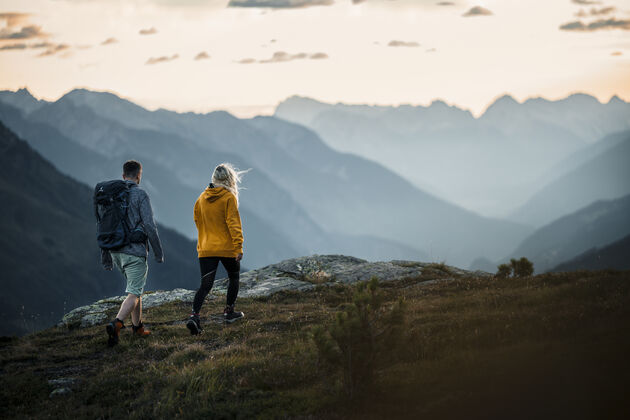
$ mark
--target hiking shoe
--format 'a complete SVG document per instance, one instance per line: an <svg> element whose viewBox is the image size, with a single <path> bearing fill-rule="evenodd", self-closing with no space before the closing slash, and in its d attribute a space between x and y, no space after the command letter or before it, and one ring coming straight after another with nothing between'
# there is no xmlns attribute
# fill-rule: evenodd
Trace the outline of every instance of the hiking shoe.
<svg viewBox="0 0 630 420"><path fill-rule="evenodd" d="M235 312L234 307L233 305L231 306L226 306L223 313L225 322L232 323L244 317L244 313L242 312L236 311Z"/></svg>
<svg viewBox="0 0 630 420"><path fill-rule="evenodd" d="M199 317L197 314L191 314L186 324L186 326L190 331L191 335L197 335L201 333L202 329Z"/></svg>
<svg viewBox="0 0 630 420"><path fill-rule="evenodd" d="M116 318L116 319L112 321L106 325L106 330L109 336L108 341L108 346L112 347L118 343L119 339L119 333L121 329L125 328L123 322Z"/></svg>
<svg viewBox="0 0 630 420"><path fill-rule="evenodd" d="M132 324L133 335L139 337L146 337L151 334L151 331L147 330L142 322L137 326L133 325Z"/></svg>

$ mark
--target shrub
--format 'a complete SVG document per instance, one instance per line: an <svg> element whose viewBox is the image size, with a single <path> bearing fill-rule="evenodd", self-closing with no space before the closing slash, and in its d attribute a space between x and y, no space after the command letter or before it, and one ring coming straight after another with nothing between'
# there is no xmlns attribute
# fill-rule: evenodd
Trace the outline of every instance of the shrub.
<svg viewBox="0 0 630 420"><path fill-rule="evenodd" d="M319 327L314 329L313 338L317 347L320 357L329 364L343 371L343 382L345 391L350 398L362 393L373 385L375 367L396 353L391 351L400 343L403 336L404 322L404 303L401 298L389 311L382 310L383 297L378 290L378 279L374 276L369 282L358 285L353 297L353 302L342 311L337 313L333 324L326 329Z"/></svg>
<svg viewBox="0 0 630 420"><path fill-rule="evenodd" d="M500 278L507 278L512 276L517 277L528 277L533 275L534 269L533 263L526 258L522 256L519 260L515 259L511 259L509 264L502 264L498 266L498 270L496 276Z"/></svg>
<svg viewBox="0 0 630 420"><path fill-rule="evenodd" d="M511 263L515 277L528 277L533 275L534 270L533 263L526 258L524 256L518 260L514 259L511 259Z"/></svg>
<svg viewBox="0 0 630 420"><path fill-rule="evenodd" d="M497 277L502 278L507 278L511 276L512 272L512 266L508 264L502 264L498 266L498 270L496 274Z"/></svg>

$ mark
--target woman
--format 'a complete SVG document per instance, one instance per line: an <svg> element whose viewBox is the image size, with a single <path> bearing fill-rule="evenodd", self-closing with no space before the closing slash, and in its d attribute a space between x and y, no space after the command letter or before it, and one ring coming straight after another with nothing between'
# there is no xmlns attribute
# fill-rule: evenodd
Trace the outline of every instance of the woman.
<svg viewBox="0 0 630 420"><path fill-rule="evenodd" d="M222 163L215 168L212 177L212 181L196 201L194 208L194 219L198 232L198 239L197 248L201 272L201 285L195 295L192 312L186 326L194 336L202 331L199 317L199 313L204 300L212 288L219 262L223 265L227 272L229 280L226 306L223 314L225 321L231 323L244 317L243 313L234 310L234 305L238 294L240 263L243 256L243 237L240 217L238 209L239 198L238 185L240 181L240 177L245 171L238 172L228 163Z"/></svg>

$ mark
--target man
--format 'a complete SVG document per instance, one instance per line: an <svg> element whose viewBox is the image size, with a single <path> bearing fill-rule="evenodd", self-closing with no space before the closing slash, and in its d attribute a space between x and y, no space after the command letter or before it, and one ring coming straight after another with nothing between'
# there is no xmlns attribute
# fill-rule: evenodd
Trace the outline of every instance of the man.
<svg viewBox="0 0 630 420"><path fill-rule="evenodd" d="M142 295L146 282L148 270L147 260L148 254L148 243L150 242L156 261L161 264L164 260L164 256L148 194L139 187L142 176L142 165L133 159L124 163L123 168L123 180L128 185L129 203L127 210L127 224L137 238L137 232L140 231L140 240L133 240L129 243L115 250L101 250L101 260L105 270L112 270L114 264L125 278L127 283L126 289L127 297L122 303L116 318L105 327L109 337L108 345L112 346L118 343L120 330L125 327L123 322L130 314L133 328L133 334L142 337L147 337L151 333L144 326L142 320Z"/></svg>

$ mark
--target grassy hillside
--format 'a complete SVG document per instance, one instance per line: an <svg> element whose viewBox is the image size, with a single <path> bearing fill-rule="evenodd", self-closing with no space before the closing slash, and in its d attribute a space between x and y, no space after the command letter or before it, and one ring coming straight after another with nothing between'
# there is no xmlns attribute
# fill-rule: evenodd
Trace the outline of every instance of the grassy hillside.
<svg viewBox="0 0 630 420"><path fill-rule="evenodd" d="M630 272L580 272L547 274L525 279L454 278L445 267L436 266L419 277L381 283L385 311L402 296L407 306L403 342L375 359L375 384L350 401L343 392L341 371L321 359L311 335L315 326L332 324L336 314L351 301L355 286L321 286L309 292L285 292L264 298L239 299L239 305L248 317L235 325L222 325L206 315L204 335L192 337L181 322L188 314L189 304L175 303L147 310L145 320L154 332L149 339L134 339L124 330L119 347L107 348L103 326L80 330L53 329L0 343L0 409L7 418L23 417L124 418L398 418L628 418L627 387L630 377L626 362L630 347ZM53 388L47 381L61 378L75 378L71 394L49 397ZM205 309L218 313L223 300L208 302ZM451 280L425 283L433 278Z"/></svg>

